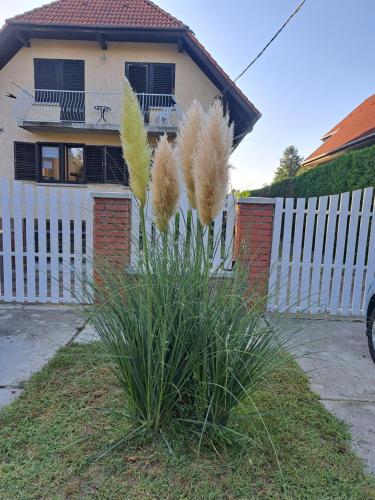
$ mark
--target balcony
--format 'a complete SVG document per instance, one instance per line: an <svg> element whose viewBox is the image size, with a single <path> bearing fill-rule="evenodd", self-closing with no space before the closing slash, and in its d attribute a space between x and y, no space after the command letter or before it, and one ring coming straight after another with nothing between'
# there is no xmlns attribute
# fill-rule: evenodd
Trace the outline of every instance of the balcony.
<svg viewBox="0 0 375 500"><path fill-rule="evenodd" d="M118 132L120 127L121 106L122 94L118 92L63 91L59 90L26 90L22 89L16 100L13 111L19 126L29 131L59 129L57 130L92 131ZM171 134L176 133L181 117L181 112L174 95L164 94L137 94L148 132L157 134L166 132Z"/></svg>

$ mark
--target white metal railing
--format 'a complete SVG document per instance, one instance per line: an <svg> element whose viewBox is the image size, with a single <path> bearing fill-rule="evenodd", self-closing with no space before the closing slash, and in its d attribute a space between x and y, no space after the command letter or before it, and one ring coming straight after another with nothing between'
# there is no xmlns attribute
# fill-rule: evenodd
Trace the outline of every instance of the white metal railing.
<svg viewBox="0 0 375 500"><path fill-rule="evenodd" d="M19 122L28 122L34 124L59 123L63 125L70 124L81 124L85 127L118 129L120 122L122 96L120 92L67 91L63 90L45 90L39 89L27 90L21 89L14 106L14 115ZM150 129L163 130L177 128L181 117L181 112L174 95L168 94L144 94L136 94L145 119L145 123Z"/></svg>

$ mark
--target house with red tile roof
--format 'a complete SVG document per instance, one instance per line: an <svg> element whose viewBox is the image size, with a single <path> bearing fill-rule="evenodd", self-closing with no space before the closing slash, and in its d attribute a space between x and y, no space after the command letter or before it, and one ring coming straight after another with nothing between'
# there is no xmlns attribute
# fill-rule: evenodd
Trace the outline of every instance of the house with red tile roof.
<svg viewBox="0 0 375 500"><path fill-rule="evenodd" d="M235 126L235 146L249 133L260 116L259 112L229 77L197 39L190 28L149 0L58 0L7 20L0 32L0 124L1 176L27 181L47 183L88 184L94 189L102 189L109 184L111 190L127 184L127 175L121 152L119 132L121 93L124 76L128 78L138 96L148 133L150 144L154 144L159 135L165 133L173 140L177 132L181 116L193 100L198 99L206 109L216 98L222 98Z"/></svg>
<svg viewBox="0 0 375 500"><path fill-rule="evenodd" d="M365 100L341 121L325 134L322 138L323 144L316 149L309 157L304 160L303 165L306 168L311 168L329 161L353 149L360 149L375 144L375 94Z"/></svg>

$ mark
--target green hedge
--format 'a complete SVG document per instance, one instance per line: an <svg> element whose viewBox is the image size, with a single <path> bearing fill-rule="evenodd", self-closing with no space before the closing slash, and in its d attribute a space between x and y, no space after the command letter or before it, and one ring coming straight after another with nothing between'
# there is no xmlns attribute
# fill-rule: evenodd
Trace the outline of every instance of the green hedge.
<svg viewBox="0 0 375 500"><path fill-rule="evenodd" d="M300 175L293 178L289 178L261 189L241 193L242 196L267 197L309 197L340 193L368 187L375 186L375 145L361 150L352 151L325 164L311 169Z"/></svg>

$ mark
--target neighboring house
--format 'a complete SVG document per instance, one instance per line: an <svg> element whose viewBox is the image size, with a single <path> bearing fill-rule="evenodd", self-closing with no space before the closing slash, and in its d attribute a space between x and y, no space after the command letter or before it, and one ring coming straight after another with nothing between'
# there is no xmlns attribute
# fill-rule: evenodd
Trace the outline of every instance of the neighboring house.
<svg viewBox="0 0 375 500"><path fill-rule="evenodd" d="M311 168L329 161L353 149L360 149L375 144L375 93L364 101L340 122L322 137L323 144L308 157L302 164L304 168Z"/></svg>
<svg viewBox="0 0 375 500"><path fill-rule="evenodd" d="M0 136L0 176L43 183L88 184L93 189L116 189L116 185L127 185L127 173L120 146L119 128L122 84L126 74L137 95L144 114L150 143L155 144L157 136L167 132L172 140L176 135L181 114L197 98L206 109L217 97L222 98L235 124L236 145L252 128L261 115L198 41L188 27L148 0L59 0L8 20L0 32L0 129L4 129Z"/></svg>

